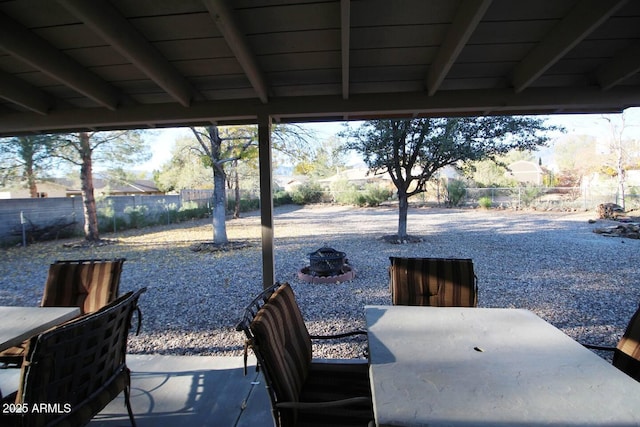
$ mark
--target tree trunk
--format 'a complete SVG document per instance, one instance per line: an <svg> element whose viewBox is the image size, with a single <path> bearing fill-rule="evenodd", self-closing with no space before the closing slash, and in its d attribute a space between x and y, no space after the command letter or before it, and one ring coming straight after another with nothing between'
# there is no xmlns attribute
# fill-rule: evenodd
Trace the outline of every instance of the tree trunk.
<svg viewBox="0 0 640 427"><path fill-rule="evenodd" d="M213 242L216 244L224 244L228 243L226 231L226 175L223 168L223 164L220 160L220 153L222 141L218 132L217 126L209 126L207 128L209 135L209 141L211 145L210 153L213 172L214 187L213 202Z"/></svg>
<svg viewBox="0 0 640 427"><path fill-rule="evenodd" d="M94 186L92 174L92 152L89 135L84 131L79 134L81 149L81 166L80 173L82 197L83 201L84 227L85 239L91 241L99 241L99 235L96 204L94 194Z"/></svg>
<svg viewBox="0 0 640 427"><path fill-rule="evenodd" d="M238 166L238 162L236 159L233 163L234 190L234 196L235 200L234 213L233 218L236 219L240 218L240 194L239 181Z"/></svg>
<svg viewBox="0 0 640 427"><path fill-rule="evenodd" d="M213 220L214 238L213 236L214 243L219 244L229 243L226 232L226 177L220 166L214 166L214 193L213 197L214 201Z"/></svg>
<svg viewBox="0 0 640 427"><path fill-rule="evenodd" d="M617 142L617 166L618 192L618 203L622 208L625 212L625 175L622 145L621 140Z"/></svg>
<svg viewBox="0 0 640 427"><path fill-rule="evenodd" d="M398 232L398 239L403 240L408 237L407 232L407 226L408 204L408 198L406 192L399 189L398 190L399 209Z"/></svg>
<svg viewBox="0 0 640 427"><path fill-rule="evenodd" d="M30 194L30 198L37 198L38 194L35 176L34 170L34 166L32 161L28 161L25 165L25 173Z"/></svg>

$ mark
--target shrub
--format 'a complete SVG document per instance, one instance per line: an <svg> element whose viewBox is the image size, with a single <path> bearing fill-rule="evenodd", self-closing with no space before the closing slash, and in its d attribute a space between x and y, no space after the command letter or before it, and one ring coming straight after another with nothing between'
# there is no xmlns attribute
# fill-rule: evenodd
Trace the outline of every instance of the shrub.
<svg viewBox="0 0 640 427"><path fill-rule="evenodd" d="M240 212L254 211L260 208L260 203L259 199L240 199ZM228 210L232 212L235 210L235 200L228 200Z"/></svg>
<svg viewBox="0 0 640 427"><path fill-rule="evenodd" d="M339 179L331 184L331 192L333 199L336 203L347 205L354 204L358 205L358 191L357 187L353 184L349 183L347 179Z"/></svg>
<svg viewBox="0 0 640 427"><path fill-rule="evenodd" d="M540 188L531 186L525 186L520 189L520 203L526 207L530 207L536 199L537 199L544 193Z"/></svg>
<svg viewBox="0 0 640 427"><path fill-rule="evenodd" d="M488 197L484 196L486 197L481 197L478 201L479 206L483 208L488 209L492 207L492 201L490 197Z"/></svg>
<svg viewBox="0 0 640 427"><path fill-rule="evenodd" d="M367 206L379 206L382 202L387 201L391 197L392 193L389 189L381 186L377 184L366 184L364 191L364 198Z"/></svg>
<svg viewBox="0 0 640 427"><path fill-rule="evenodd" d="M127 224L124 218L117 216L114 217L114 214L108 215L100 212L97 214L98 222L98 226L99 232L114 232L125 229Z"/></svg>
<svg viewBox="0 0 640 427"><path fill-rule="evenodd" d="M125 208L124 212L128 215L129 219L129 226L132 228L139 228L144 227L148 223L147 219L148 209L145 205L140 205L142 206L130 207Z"/></svg>
<svg viewBox="0 0 640 427"><path fill-rule="evenodd" d="M200 207L197 202L191 201L182 204L179 210L175 213L175 217L177 221L184 221L194 219L205 218L209 216L210 212L209 207L205 206ZM175 208L174 206L173 212L175 212Z"/></svg>
<svg viewBox="0 0 640 427"><path fill-rule="evenodd" d="M455 207L460 205L464 199L466 195L466 190L465 185L462 181L458 180L451 179L446 182L446 201L447 205Z"/></svg>
<svg viewBox="0 0 640 427"><path fill-rule="evenodd" d="M345 179L336 181L332 184L331 189L332 194L335 201L340 204L363 206L377 206L389 199L392 193L390 190L377 184L368 184L360 191L355 184L350 183Z"/></svg>
<svg viewBox="0 0 640 427"><path fill-rule="evenodd" d="M301 205L306 204L314 203L318 203L322 200L323 194L323 189L319 184L315 183L307 183L296 187L291 196L293 203Z"/></svg>
<svg viewBox="0 0 640 427"><path fill-rule="evenodd" d="M98 224L98 228L99 232L115 232L126 228L126 222L123 218L116 215L114 208L112 203L105 206L98 209L97 214Z"/></svg>
<svg viewBox="0 0 640 427"><path fill-rule="evenodd" d="M293 203L292 202L292 198L290 194L289 193L285 191L279 190L274 193L273 198L273 205L276 206L280 206Z"/></svg>

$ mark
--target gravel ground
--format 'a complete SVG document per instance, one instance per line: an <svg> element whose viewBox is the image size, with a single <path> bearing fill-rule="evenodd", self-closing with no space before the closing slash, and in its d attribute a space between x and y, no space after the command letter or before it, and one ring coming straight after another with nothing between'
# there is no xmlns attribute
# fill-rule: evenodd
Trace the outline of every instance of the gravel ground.
<svg viewBox="0 0 640 427"><path fill-rule="evenodd" d="M277 279L292 284L311 333L327 333L364 326L363 309L364 304L390 304L387 274L388 256L423 256L472 258L479 280L479 307L528 308L575 339L602 344L616 344L640 300L640 279L638 275L638 253L640 240L604 237L591 231L610 222L587 223L594 213L525 212L439 209L432 208L412 209L409 214L409 233L424 238L421 243L394 245L384 242L380 237L395 232L397 225L397 210L391 207L361 209L334 206L280 207L275 215L275 254ZM121 292L148 286L140 301L144 317L142 334L130 338L129 352L192 355L240 355L244 337L234 329L244 307L261 289L260 218L254 214L227 223L229 239L249 241L255 246L228 252L192 252L189 245L212 239L211 225L208 220L130 231L101 237L118 240L116 244L94 248L65 248L61 241L4 249L0 265L0 305L38 305L49 264L57 259L123 257L127 259L121 279ZM307 284L297 279L297 271L309 263L306 255L325 244L345 252L357 272L355 280L340 284ZM313 349L317 357L350 357L362 355L363 342L355 341L317 345Z"/></svg>

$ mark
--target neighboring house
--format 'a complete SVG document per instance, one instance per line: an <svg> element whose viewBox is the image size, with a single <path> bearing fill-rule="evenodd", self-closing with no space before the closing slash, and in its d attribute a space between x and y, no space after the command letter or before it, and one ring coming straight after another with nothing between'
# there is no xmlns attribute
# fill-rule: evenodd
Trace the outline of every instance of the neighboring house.
<svg viewBox="0 0 640 427"><path fill-rule="evenodd" d="M544 170L535 162L520 160L508 165L509 172L506 175L521 183L527 183L535 185L543 185L543 178L545 174Z"/></svg>
<svg viewBox="0 0 640 427"><path fill-rule="evenodd" d="M109 184L107 180L99 179L94 179L94 195L99 196L145 195L162 195L164 193L158 189L152 180L136 180L130 183L121 185ZM47 181L38 182L37 186L39 197L81 197L81 191L78 184L70 180L63 178L55 178ZM0 199L30 198L30 193L28 188L18 188L0 192Z"/></svg>
<svg viewBox="0 0 640 427"><path fill-rule="evenodd" d="M287 192L293 191L297 187L304 184L308 183L311 179L307 176L301 175L295 175L291 176L277 176L273 179L278 189L281 189Z"/></svg>
<svg viewBox="0 0 640 427"><path fill-rule="evenodd" d="M132 181L125 184L115 184L111 183L107 180L101 179L94 179L94 191L95 195L110 196L139 195L161 195L165 193L157 188L153 180L145 180L141 179ZM70 189L68 196L81 194L80 189ZM77 193L72 193L72 191L77 191Z"/></svg>
<svg viewBox="0 0 640 427"><path fill-rule="evenodd" d="M42 182L38 182L37 187L38 197L67 197L67 186L62 183L47 181ZM0 199L10 199L31 198L29 188L12 188L5 191L0 191Z"/></svg>
<svg viewBox="0 0 640 427"><path fill-rule="evenodd" d="M347 169L336 174L328 178L322 179L318 181L321 185L329 189L333 183L344 180L359 187L363 187L367 184L377 184L394 188L391 179L387 173L375 175L366 167L359 167L357 168Z"/></svg>

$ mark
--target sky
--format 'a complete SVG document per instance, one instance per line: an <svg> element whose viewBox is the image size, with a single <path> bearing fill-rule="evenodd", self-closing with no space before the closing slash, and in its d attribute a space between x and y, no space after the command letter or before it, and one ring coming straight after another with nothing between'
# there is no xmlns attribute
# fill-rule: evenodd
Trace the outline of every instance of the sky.
<svg viewBox="0 0 640 427"><path fill-rule="evenodd" d="M549 124L558 125L564 127L567 135L575 134L582 135L591 135L601 139L610 138L611 132L608 124L601 114L585 114L563 115L559 114L551 116L544 116ZM181 137L190 135L190 130L186 128L173 128L171 129L163 129L155 131L153 138L148 140L152 147L153 156L150 160L139 166L136 169L150 172L159 168L171 158L171 152L175 141ZM311 123L303 125L314 131L319 141L325 140L335 135L343 129L343 122L328 122L326 123ZM626 124L624 138L640 138L640 107L625 109L625 118ZM615 123L621 123L621 114L610 115Z"/></svg>

